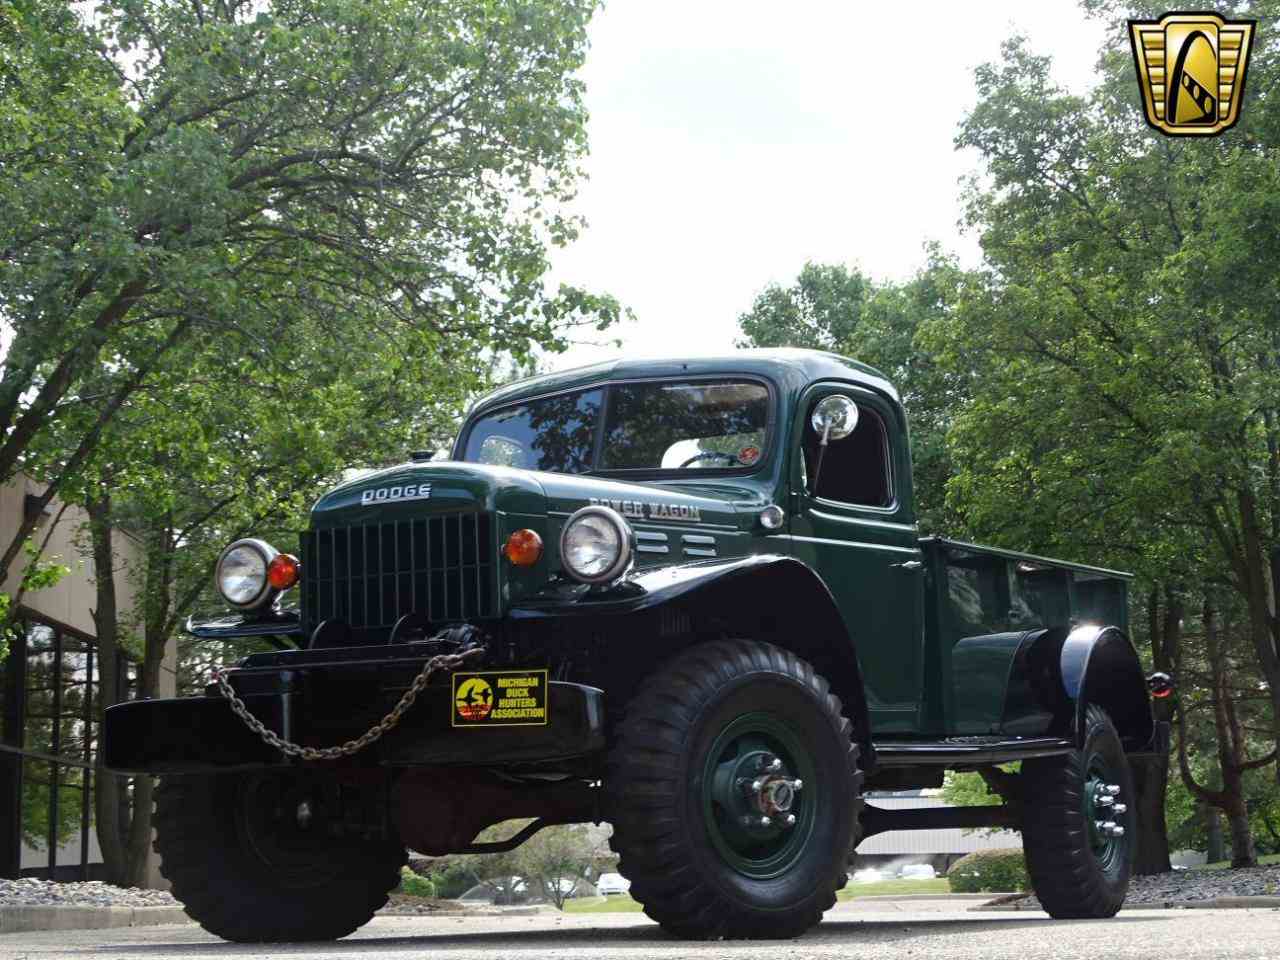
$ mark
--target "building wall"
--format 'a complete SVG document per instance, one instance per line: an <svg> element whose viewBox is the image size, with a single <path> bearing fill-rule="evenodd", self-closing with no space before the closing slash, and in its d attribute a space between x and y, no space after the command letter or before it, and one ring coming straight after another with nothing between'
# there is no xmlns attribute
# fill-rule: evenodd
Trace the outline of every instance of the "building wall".
<svg viewBox="0 0 1280 960"><path fill-rule="evenodd" d="M46 516L33 534L34 543L42 544L48 535L48 545L42 553L43 560L59 559L71 572L52 587L27 594L21 604L30 612L88 636L97 635L91 612L96 605L96 585L87 527L88 516L80 507L63 504L55 498L48 506ZM39 495L45 486L21 475L0 486L0 549L5 548L22 520L26 494ZM141 545L132 537L118 530L113 533L116 557L128 569L138 569L142 559ZM122 614L134 608L137 591L133 576L117 577L118 605ZM0 591L13 595L17 589L27 559L22 554Z"/></svg>
<svg viewBox="0 0 1280 960"><path fill-rule="evenodd" d="M25 594L19 606L31 617L92 638L97 634L92 612L96 605L96 578L85 510L75 505L65 505L55 497L32 536L34 543L43 544L42 559L63 563L71 571L54 586ZM115 555L122 575L116 576L117 600L121 621L128 622L138 605L143 552L138 540L120 529L113 532ZM21 474L0 486L0 551L6 547L22 520L27 494L40 495L45 486ZM177 663L175 642L170 643L161 665L158 696L175 696ZM80 863L80 845L77 837L58 850L58 865ZM20 557L0 591L15 596L26 562L25 554ZM22 867L39 867L47 864L48 853L23 844ZM100 863L102 859L95 832L90 832L90 863ZM150 885L159 886L164 883L158 872L158 862L150 864Z"/></svg>

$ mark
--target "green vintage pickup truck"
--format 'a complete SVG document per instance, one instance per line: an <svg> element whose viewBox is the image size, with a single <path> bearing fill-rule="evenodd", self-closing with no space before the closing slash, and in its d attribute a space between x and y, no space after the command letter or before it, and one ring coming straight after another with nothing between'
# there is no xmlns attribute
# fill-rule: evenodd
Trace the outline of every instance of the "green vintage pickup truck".
<svg viewBox="0 0 1280 960"><path fill-rule="evenodd" d="M1021 830L1036 894L1054 917L1110 917L1123 903L1133 858L1136 807L1130 761L1159 747L1145 676L1126 634L1126 574L930 537L917 533L907 422L896 389L871 367L826 352L746 351L716 359L616 362L525 380L496 391L473 406L447 462L423 457L346 482L318 500L296 556L255 538L229 544L215 572L229 615L188 625L197 638L262 637L274 646L218 676L203 697L126 703L108 711L104 755L111 770L162 775L155 820L163 871L191 915L216 935L245 942L339 938L367 921L395 886L408 849L430 854L508 851L546 825L607 820L632 894L669 932L693 938L799 936L832 907L859 839L885 830L1004 825ZM992 807L889 811L863 801L866 791L939 786L946 769L979 771L1004 804ZM476 842L483 828L511 819L531 821L503 842Z"/></svg>

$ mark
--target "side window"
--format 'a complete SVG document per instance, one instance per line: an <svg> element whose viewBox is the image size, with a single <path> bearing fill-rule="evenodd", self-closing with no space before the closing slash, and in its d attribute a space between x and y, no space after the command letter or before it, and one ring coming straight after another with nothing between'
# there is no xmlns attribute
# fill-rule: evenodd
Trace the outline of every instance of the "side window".
<svg viewBox="0 0 1280 960"><path fill-rule="evenodd" d="M873 408L858 404L859 420L854 432L843 439L829 443L823 456L815 496L822 499L859 506L889 507L894 501L891 476L888 433L882 417ZM808 478L815 475L821 439L807 420L802 442L803 472Z"/></svg>

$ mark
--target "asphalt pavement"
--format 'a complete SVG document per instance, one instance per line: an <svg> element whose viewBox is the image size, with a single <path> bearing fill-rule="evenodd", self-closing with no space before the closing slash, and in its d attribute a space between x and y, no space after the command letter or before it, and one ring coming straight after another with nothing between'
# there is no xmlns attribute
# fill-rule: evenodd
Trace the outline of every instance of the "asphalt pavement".
<svg viewBox="0 0 1280 960"><path fill-rule="evenodd" d="M822 924L803 938L791 941L688 942L667 938L658 927L637 914L590 914L489 917L379 917L351 937L333 944L241 945L222 943L193 925L0 935L0 960L64 960L94 958L153 960L160 958L307 958L343 960L365 956L422 960L680 960L687 958L732 958L736 960L891 960L895 958L964 960L1121 960L1125 958L1172 960L1280 958L1280 910L1128 910L1108 921L1054 921L1039 913L996 914L967 912L963 905L883 903L843 904L829 913Z"/></svg>

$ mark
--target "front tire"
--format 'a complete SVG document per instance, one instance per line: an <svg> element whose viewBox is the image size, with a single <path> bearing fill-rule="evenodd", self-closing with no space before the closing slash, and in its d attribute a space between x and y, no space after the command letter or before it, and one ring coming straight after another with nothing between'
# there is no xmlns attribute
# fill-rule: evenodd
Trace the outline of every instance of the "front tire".
<svg viewBox="0 0 1280 960"><path fill-rule="evenodd" d="M165 778L157 789L155 850L161 855L160 872L171 882L173 894L193 919L214 935L236 942L286 942L335 940L352 932L372 918L398 884L406 855L403 845L390 839L335 839L328 835L329 815L340 801L318 781L275 774Z"/></svg>
<svg viewBox="0 0 1280 960"><path fill-rule="evenodd" d="M1136 796L1132 774L1119 736L1108 714L1098 706L1086 708L1084 746L1066 755L1025 761L1022 767L1023 842L1032 887L1043 908L1055 919L1114 917L1125 900L1136 847Z"/></svg>
<svg viewBox="0 0 1280 960"><path fill-rule="evenodd" d="M776 646L752 641L717 641L693 648L648 679L626 709L608 758L605 788L619 870L631 880L631 894L666 931L685 938L786 938L800 935L819 921L843 887L862 804L858 749L838 698L807 662Z"/></svg>

